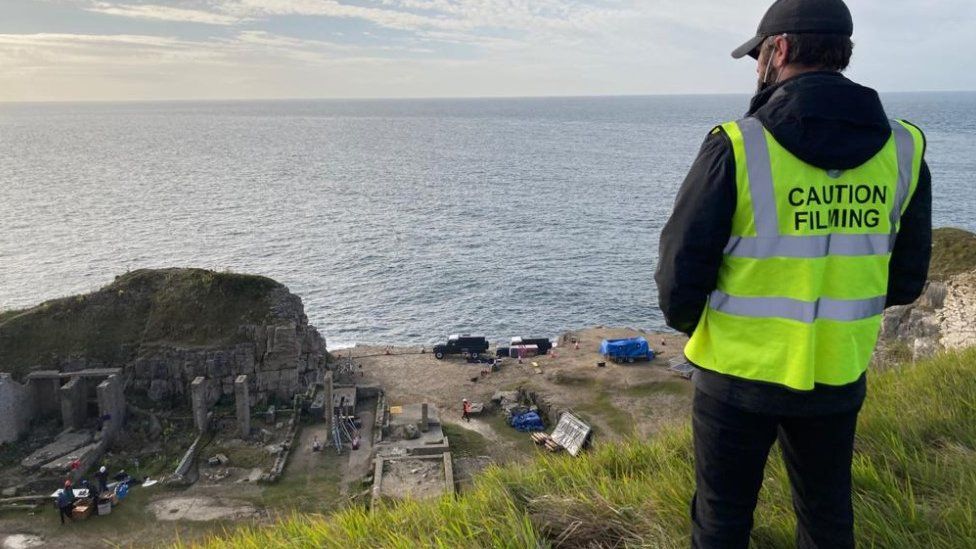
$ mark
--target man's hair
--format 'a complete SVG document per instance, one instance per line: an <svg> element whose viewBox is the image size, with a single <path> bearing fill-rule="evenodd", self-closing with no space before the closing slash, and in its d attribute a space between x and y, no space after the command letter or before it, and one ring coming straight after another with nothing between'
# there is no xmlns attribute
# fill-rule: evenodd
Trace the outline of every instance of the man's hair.
<svg viewBox="0 0 976 549"><path fill-rule="evenodd" d="M816 67L825 70L842 72L849 64L853 50L853 42L848 36L829 34L803 34L788 34L786 38L789 44L789 50L788 63L795 63L809 67Z"/></svg>

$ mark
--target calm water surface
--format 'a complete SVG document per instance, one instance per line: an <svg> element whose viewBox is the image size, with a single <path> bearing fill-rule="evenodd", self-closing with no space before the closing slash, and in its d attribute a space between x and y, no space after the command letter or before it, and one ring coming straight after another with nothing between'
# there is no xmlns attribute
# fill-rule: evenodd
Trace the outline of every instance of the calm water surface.
<svg viewBox="0 0 976 549"><path fill-rule="evenodd" d="M144 267L191 266L266 274L303 297L308 315L334 347L354 342L427 343L458 331L480 332L494 339L516 334L553 336L566 329L602 324L662 328L653 280L658 236L678 187L704 136L714 124L739 117L747 105L747 96L664 96L607 98L385 101L325 101L0 105L0 309L25 307L50 298L96 289L126 270ZM976 93L887 95L888 113L921 125L928 135L928 157L935 183L935 223L976 230Z"/></svg>

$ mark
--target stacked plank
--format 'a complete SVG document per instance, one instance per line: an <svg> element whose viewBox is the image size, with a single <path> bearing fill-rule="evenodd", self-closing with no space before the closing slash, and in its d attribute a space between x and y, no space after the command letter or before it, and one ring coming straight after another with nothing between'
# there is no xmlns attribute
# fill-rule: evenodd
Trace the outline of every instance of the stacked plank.
<svg viewBox="0 0 976 549"><path fill-rule="evenodd" d="M551 436L545 433L537 432L530 435L535 444L545 446L548 451L553 452L558 452L564 448L553 440Z"/></svg>

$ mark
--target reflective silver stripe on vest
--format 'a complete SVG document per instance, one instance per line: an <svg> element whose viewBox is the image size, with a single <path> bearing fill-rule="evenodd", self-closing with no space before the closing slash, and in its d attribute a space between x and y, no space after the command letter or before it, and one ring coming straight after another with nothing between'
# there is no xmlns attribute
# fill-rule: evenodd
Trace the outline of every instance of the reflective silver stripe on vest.
<svg viewBox="0 0 976 549"><path fill-rule="evenodd" d="M891 232L896 233L902 210L910 190L913 173L913 163L915 150L914 141L911 134L902 124L895 120L889 120L893 132L896 146L898 167L898 182L894 205L895 206L890 215Z"/></svg>
<svg viewBox="0 0 976 549"><path fill-rule="evenodd" d="M886 296L857 300L841 300L822 298L812 302L780 297L748 297L732 296L715 289L709 299L709 308L725 313L740 316L762 318L783 318L811 324L817 319L824 319L840 321L855 321L883 314Z"/></svg>
<svg viewBox="0 0 976 549"><path fill-rule="evenodd" d="M743 138L756 233L761 237L773 237L779 235L778 216L771 170L770 156L763 126L757 119L750 117L737 122Z"/></svg>
<svg viewBox="0 0 976 549"><path fill-rule="evenodd" d="M727 255L757 259L774 257L815 258L831 255L850 256L882 255L890 253L894 245L897 223L910 190L913 171L914 141L909 131L897 121L889 120L896 143L898 178L894 207L890 215L891 234L843 234L800 236L779 234L778 220L768 147L762 125L757 119L750 117L737 122L743 137L756 232L756 237L732 236L724 250Z"/></svg>
<svg viewBox="0 0 976 549"><path fill-rule="evenodd" d="M723 253L736 257L757 258L784 257L797 258L817 258L829 255L846 256L886 255L893 248L894 234L871 234L867 235L833 234L816 236L800 236L792 235L769 238L755 237L731 237Z"/></svg>

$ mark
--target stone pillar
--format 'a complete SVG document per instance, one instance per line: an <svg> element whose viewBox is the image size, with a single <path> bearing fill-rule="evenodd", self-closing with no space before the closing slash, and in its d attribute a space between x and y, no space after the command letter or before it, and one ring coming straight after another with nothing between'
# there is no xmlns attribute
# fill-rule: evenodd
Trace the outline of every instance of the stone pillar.
<svg viewBox="0 0 976 549"><path fill-rule="evenodd" d="M248 375L240 375L236 377L234 385L235 395L236 414L241 438L246 438L250 436L251 429L250 422L251 417L250 412L250 406L248 380Z"/></svg>
<svg viewBox="0 0 976 549"><path fill-rule="evenodd" d="M200 433L206 432L208 428L208 421L207 382L206 378L200 376L195 378L191 384L191 401L194 421L197 429Z"/></svg>
<svg viewBox="0 0 976 549"><path fill-rule="evenodd" d="M111 375L96 387L100 415L103 420L103 432L110 437L114 436L121 428L124 422L125 406L124 393L121 380L118 375Z"/></svg>
<svg viewBox="0 0 976 549"><path fill-rule="evenodd" d="M61 386L59 390L63 425L66 428L78 428L82 427L86 418L86 399L85 382L84 378L77 376L70 379L65 385Z"/></svg>
<svg viewBox="0 0 976 549"><path fill-rule="evenodd" d="M428 407L428 403L424 402L421 406L421 423L420 428L423 433L429 431L429 422Z"/></svg>
<svg viewBox="0 0 976 549"><path fill-rule="evenodd" d="M30 388L15 381L9 373L0 373L0 443L17 441L22 434L28 430L33 417L34 409Z"/></svg>
<svg viewBox="0 0 976 549"><path fill-rule="evenodd" d="M326 423L331 426L334 412L333 391L333 375L332 371L326 371L324 376L323 383L324 387L323 390L324 394L325 416Z"/></svg>

